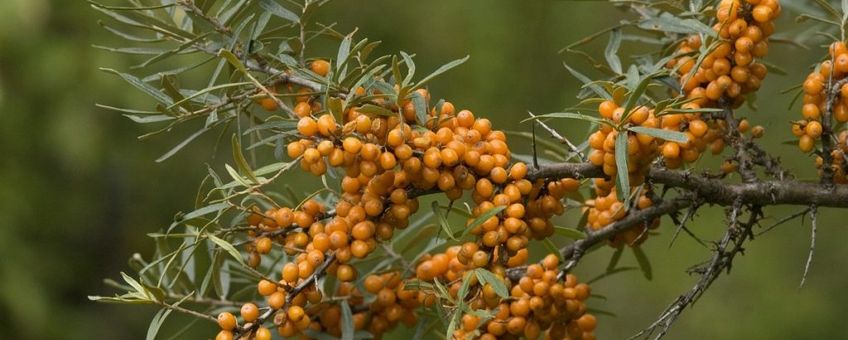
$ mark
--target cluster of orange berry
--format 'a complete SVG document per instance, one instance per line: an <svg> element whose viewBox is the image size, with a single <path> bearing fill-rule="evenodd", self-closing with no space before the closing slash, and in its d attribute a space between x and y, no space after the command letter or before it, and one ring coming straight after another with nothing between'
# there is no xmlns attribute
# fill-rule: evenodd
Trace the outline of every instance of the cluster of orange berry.
<svg viewBox="0 0 848 340"><path fill-rule="evenodd" d="M648 208L654 204L650 198L647 190L641 194L633 207L629 207L625 206L623 201L619 199L615 190L614 181L602 179L594 179L594 185L597 196L593 199L587 200L585 203L588 210L587 221L587 226L593 230L598 230L612 223L622 219L632 212ZM623 233L619 233L609 240L611 246L618 248L623 245L636 246L645 241L648 235L647 229L655 229L659 227L660 220L658 218L653 220L648 224L631 228Z"/></svg>
<svg viewBox="0 0 848 340"><path fill-rule="evenodd" d="M799 138L799 148L804 152L812 152L816 147L817 141L822 138L824 131L823 119L828 115L829 123L835 130L844 126L848 119L848 48L844 42L839 41L831 44L829 48L829 60L822 61L815 70L808 75L803 84L803 105L801 109L802 120L793 122L791 128L793 135ZM832 164L828 165L833 169L835 183L846 183L845 154L848 150L848 145L845 140L848 135L848 129L844 129L836 134L837 145L831 152ZM825 166L822 157L818 156L816 160L816 165L820 170Z"/></svg>
<svg viewBox="0 0 848 340"><path fill-rule="evenodd" d="M694 35L682 41L677 50L679 57L668 62L667 68L675 69L688 102L682 108L692 111L702 108L717 108L720 99L725 99L734 107L741 106L745 99L744 95L758 90L767 72L766 66L755 61L768 53L768 37L774 33L774 20L782 13L778 0L721 0L716 9L716 21L713 28L721 40L697 65L698 53L703 43L700 36ZM666 165L670 168L680 167L682 162L694 162L709 146L713 154L719 154L724 148L723 136L728 128L723 120L715 120L703 114L689 113L663 115L661 124L663 129L671 129L686 133L690 137L688 143L682 144L667 141L660 146ZM751 130L752 136L759 139L765 130L758 126ZM750 129L741 125L737 129L744 133Z"/></svg>
<svg viewBox="0 0 848 340"><path fill-rule="evenodd" d="M664 142L650 135L631 132L620 132L613 129L611 125L601 124L599 130L590 135L588 143L591 150L587 158L592 164L603 167L604 173L610 178L615 178L618 171L615 155L617 138L627 136L627 159L629 183L635 188L643 184L648 170L660 152L658 144ZM623 200L619 200L616 194L613 180L594 179L595 198L586 201L588 211L587 220L589 229L597 230L623 218L629 213L630 207L625 206ZM656 118L654 110L644 106L635 107L630 113L625 115L624 108L618 106L614 100L607 100L600 103L598 110L601 117L616 124L624 123L649 128L658 128L664 119ZM644 228L634 228L610 240L614 246L619 246L623 243L634 246L644 241ZM673 150L676 154L672 155L671 146L679 146L678 142L666 142L662 151L669 159L677 159L678 149ZM644 209L651 205L651 201L647 196L641 195L637 209ZM658 222L652 226L658 226Z"/></svg>
<svg viewBox="0 0 848 340"><path fill-rule="evenodd" d="M308 88L303 87L296 89L289 84L286 88L289 92L297 94L296 98L296 104L293 109L297 117L303 117L308 116L312 111L316 112L320 111L322 107L319 101L314 101L310 102L312 91ZM257 95L256 103L265 110L269 112L274 112L280 109L278 101L269 97L264 93ZM316 59L309 64L311 71L322 77L328 76L330 69L330 64L327 60ZM277 94L280 89L275 84L267 89L273 94Z"/></svg>
<svg viewBox="0 0 848 340"><path fill-rule="evenodd" d="M768 37L774 33L774 20L780 15L781 7L777 0L721 0L716 9L716 22L712 28L722 40L702 61L698 69L693 72L698 56L684 55L698 52L702 44L701 38L696 35L691 36L683 41L676 52L683 56L671 62L669 66L676 67L685 93L703 107L715 107L718 100L724 97L731 100L734 106L741 105L744 99L741 95L755 91L759 88L767 72L766 68L763 64L755 62L755 58L762 58L768 54Z"/></svg>
<svg viewBox="0 0 848 340"><path fill-rule="evenodd" d="M253 228L247 233L254 241L246 246L250 254L248 264L252 267L258 267L261 262L261 255L270 253L275 242L281 244L287 254L292 255L300 249L304 249L309 243L310 237L306 232L311 231L311 227L320 225L315 222L321 220L326 211L326 207L321 203L313 199L308 199L299 208L294 210L288 207L272 208L262 212L256 207L247 217L247 223ZM311 245L319 250L324 249L323 244Z"/></svg>
<svg viewBox="0 0 848 340"><path fill-rule="evenodd" d="M537 339L544 333L545 339L579 339L588 340L595 339L593 332L597 324L595 317L587 312L585 301L591 293L590 287L584 283L579 283L574 275L568 274L563 282L557 279L559 262L556 256L551 254L542 260L541 264L528 265L526 273L517 283L511 286L509 299L500 299L490 284L480 285L475 276L471 276L471 294L474 298L471 307L478 309L489 308L492 314L491 319L483 321L478 314L470 313L462 315L460 325L453 334L454 339L465 339L469 337L477 339L497 339L523 336L528 339Z"/></svg>
<svg viewBox="0 0 848 340"><path fill-rule="evenodd" d="M631 183L638 185L642 183L649 167L657 155L657 141L653 136L628 132L625 135L627 139L628 173ZM588 159L593 165L603 166L604 173L611 178L616 178L617 168L615 155L616 139L621 136L619 131L614 130L612 126L605 124L600 124L598 130L588 137L589 146L592 150L588 155ZM652 128L659 128L660 121L654 114L653 110L643 106L636 107L629 114L625 115L624 108L620 107L611 99L601 102L598 109L601 117L618 124L623 120L631 125Z"/></svg>
<svg viewBox="0 0 848 340"><path fill-rule="evenodd" d="M833 182L839 184L848 184L848 165L846 161L846 155L848 155L848 130L842 130L837 136L837 145L831 153L832 164L830 165L833 172ZM824 165L824 159L820 156L816 156L816 165L820 172Z"/></svg>
<svg viewBox="0 0 848 340"><path fill-rule="evenodd" d="M803 84L803 105L801 111L803 119L792 123L792 133L799 138L799 148L804 152L814 151L817 140L821 138L823 131L822 118L828 107L829 92L838 91L830 108L831 123L843 124L848 121L848 85L844 80L848 74L848 50L844 42L833 42L829 48L830 59L824 61L812 72L808 75ZM835 88L839 84L839 89Z"/></svg>
<svg viewBox="0 0 848 340"><path fill-rule="evenodd" d="M544 238L554 233L550 217L564 213L562 197L580 187L579 181L571 179L527 179L528 167L522 162L512 163L504 132L493 129L488 119L475 117L469 110L456 111L452 103L446 102L428 112L426 122L418 122L414 105L407 101L395 106L382 101L374 103L401 114L388 116L365 113L354 107L347 110L339 123L305 92L296 98L297 139L287 145L287 156L299 160L302 170L320 176L331 167L344 170L340 194L333 211L312 198L294 209L285 207L251 212L247 218L253 243L247 245L250 254L249 265L256 267L276 242L294 261L284 264L280 281L262 280L257 285L259 294L266 297L268 311L282 336L295 336L310 329L340 336L338 299L345 299L353 309L355 329L366 329L377 338L400 321L409 324L415 321L414 308L434 303L437 294L431 291L405 289L400 272L369 276L364 280L365 290L376 297L366 307L360 291L351 283L358 277L356 268L349 263L353 258L364 258L374 251L379 241L391 239L395 229L404 229L419 206L414 192L442 192L451 200L460 199L468 189L475 204L468 222L469 233L477 236L477 241L447 248L444 253L426 254L417 263L414 274L417 280L448 282L454 297L459 290L461 278L474 268L487 268L507 283L504 269L525 264L529 257L527 246L530 238ZM326 272L339 280L334 298L327 300L313 284L291 297L287 292L311 278L315 271L330 260ZM260 338L266 333L258 317L259 307L251 303L242 308L243 335ZM469 303L476 308L496 308L501 302L491 287L480 288L489 298ZM225 312L219 335L223 340L232 335L237 319ZM316 74L327 75L330 65L317 60L310 65ZM278 109L269 97L259 101L265 109ZM419 89L417 93L429 101L429 92ZM367 92L361 87L354 94L363 97ZM487 212L489 217L483 222L474 222Z"/></svg>

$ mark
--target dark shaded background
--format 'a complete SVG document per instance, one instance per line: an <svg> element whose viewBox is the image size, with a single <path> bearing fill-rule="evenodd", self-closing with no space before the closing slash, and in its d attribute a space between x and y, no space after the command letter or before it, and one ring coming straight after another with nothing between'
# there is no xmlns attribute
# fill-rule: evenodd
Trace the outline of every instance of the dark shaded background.
<svg viewBox="0 0 848 340"><path fill-rule="evenodd" d="M135 137L152 130L94 106L95 102L127 107L151 108L152 101L113 76L97 71L98 66L125 70L138 59L93 49L90 44L117 46L122 43L96 25L101 18L82 1L1 0L0 7L0 125L0 281L0 339L142 339L154 308L92 304L86 295L113 293L102 282L103 277L118 277L134 251L149 256L154 246L144 235L168 224L175 212L190 210L196 188L205 171L214 137L203 138L161 165L153 160L190 133L183 129L140 143ZM498 127L513 127L531 111L541 113L557 111L572 104L579 85L563 68L557 51L566 44L619 20L626 14L604 3L569 1L429 1L354 0L332 2L322 14L322 22L338 22L340 32L359 27L362 36L385 42L378 52L389 53L400 50L417 53L418 70L432 70L444 62L470 54L469 62L430 84L435 97L446 97L462 107L493 119ZM844 323L848 294L845 212L822 210L816 257L806 287L798 289L809 242L809 224L791 223L755 240L733 268L733 275L721 278L694 308L684 314L671 333L671 338L769 339L848 338ZM663 235L650 239L645 247L653 262L654 280L648 283L637 270L598 283L593 289L609 300L595 300L593 306L615 313L618 317L600 316L599 339L623 339L650 323L666 305L695 282L683 270L708 257L708 252L684 236L670 249L671 222L664 220ZM803 179L813 177L812 160L780 142L790 138L787 121L797 116L797 109L787 110L791 97L778 92L800 82L809 66L824 53L808 40L814 49L809 51L784 44L773 44L768 60L788 70L788 76L769 75L759 95L759 112L741 111L766 128L765 148L786 159L785 164ZM704 209L691 227L702 237L718 237L724 225L721 209ZM604 270L610 250L588 257L577 273L588 278ZM580 123L558 122L561 130L578 140L586 130ZM772 207L766 213L775 218L795 211L795 207ZM793 13L785 13L778 30L793 26ZM167 326L176 329L184 319L173 318ZM636 265L631 255L626 255L621 265ZM702 161L704 166L717 166L715 159ZM592 50L603 51L604 38ZM637 49L628 44L623 54Z"/></svg>

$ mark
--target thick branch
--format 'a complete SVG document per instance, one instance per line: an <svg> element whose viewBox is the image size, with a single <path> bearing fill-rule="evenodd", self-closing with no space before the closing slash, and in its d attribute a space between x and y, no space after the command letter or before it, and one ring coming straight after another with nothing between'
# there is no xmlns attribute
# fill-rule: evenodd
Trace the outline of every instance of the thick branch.
<svg viewBox="0 0 848 340"><path fill-rule="evenodd" d="M746 183L727 183L717 179L710 179L684 171L670 170L658 168L652 168L646 177L650 182L688 190L695 194L705 203L727 206L731 206L737 198L746 204L769 205L789 204L794 205L806 205L815 204L820 207L848 207L848 186L837 186L831 189L824 185L793 180L783 181L758 181ZM532 179L589 178L598 178L605 177L601 167L585 163L557 163L555 164L541 165L539 169L530 169L528 177Z"/></svg>

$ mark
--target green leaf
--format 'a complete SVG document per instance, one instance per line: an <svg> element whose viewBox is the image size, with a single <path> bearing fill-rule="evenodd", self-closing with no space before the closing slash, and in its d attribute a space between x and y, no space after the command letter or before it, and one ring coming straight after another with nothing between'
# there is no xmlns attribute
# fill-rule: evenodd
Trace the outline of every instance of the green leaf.
<svg viewBox="0 0 848 340"><path fill-rule="evenodd" d="M645 253L640 249L642 248L638 247L632 247L633 252L635 256L641 270L643 274L648 281L652 280L652 270L650 262L648 258Z"/></svg>
<svg viewBox="0 0 848 340"><path fill-rule="evenodd" d="M472 221L469 225L465 227L461 234L463 237L468 233L474 228L480 225L493 216L495 216L506 208L506 206L498 206L491 209L483 213Z"/></svg>
<svg viewBox="0 0 848 340"><path fill-rule="evenodd" d="M474 270L477 276L478 280L481 284L488 284L495 290L496 294L503 298L509 297L508 289L503 281L499 278L493 273L483 268L479 268Z"/></svg>
<svg viewBox="0 0 848 340"><path fill-rule="evenodd" d="M700 33L709 36L715 37L716 34L711 27L698 20L692 19L683 19L666 12L657 17L650 17L642 20L638 23L638 27L644 29L658 31L666 33L671 33L694 34Z"/></svg>
<svg viewBox="0 0 848 340"><path fill-rule="evenodd" d="M610 39L607 46L605 50L605 55L606 59L612 70L618 74L622 74L622 66L621 61L617 54L621 43L622 35L619 29L612 30L610 35Z"/></svg>
<svg viewBox="0 0 848 340"><path fill-rule="evenodd" d="M543 239L543 244L551 254L555 254L560 261L560 263L564 263L565 261L561 253L553 242L550 237Z"/></svg>
<svg viewBox="0 0 848 340"><path fill-rule="evenodd" d="M465 303L464 299L466 295L470 285L470 275L474 274L475 271L467 271L463 277L461 285L457 295L457 303L452 315L451 316L451 320L446 331L446 339L452 339L455 330L461 316L465 308Z"/></svg>
<svg viewBox="0 0 848 340"><path fill-rule="evenodd" d="M466 55L466 57L449 62L445 64L440 67L435 71L421 80L417 82L417 84L409 91L413 91L416 89L420 88L425 84L430 81L437 76L448 71L453 68L457 67L467 61L471 57Z"/></svg>
<svg viewBox="0 0 848 340"><path fill-rule="evenodd" d="M175 146L163 155L156 159L156 162L162 162L169 158L188 144L193 140L210 129L210 127L204 127L191 135Z"/></svg>
<svg viewBox="0 0 848 340"><path fill-rule="evenodd" d="M225 168L233 180L245 187L249 187L252 185L246 180L233 168L228 164L225 164Z"/></svg>
<svg viewBox="0 0 848 340"><path fill-rule="evenodd" d="M628 134L625 132L621 132L616 136L615 153L615 160L616 162L618 179L616 187L622 192L618 195L619 199L625 198L625 206L629 206L630 188L628 166L627 162L628 144Z"/></svg>
<svg viewBox="0 0 848 340"><path fill-rule="evenodd" d="M237 134L233 134L232 139L232 147L233 157L240 171L246 175L254 184L259 182L255 175L251 169L247 161L242 152L241 145Z"/></svg>
<svg viewBox="0 0 848 340"><path fill-rule="evenodd" d="M166 94L172 98L174 102L180 103L179 105L187 110L190 110L190 107L183 101L184 97L180 92L176 77L173 75L163 74L161 77L161 83L164 90Z"/></svg>
<svg viewBox="0 0 848 340"><path fill-rule="evenodd" d="M124 73L118 71L113 69L101 68L100 70L120 76L122 78L131 85L136 88L144 92L158 101L166 105L170 105L174 102L166 94L144 82L134 76Z"/></svg>
<svg viewBox="0 0 848 340"><path fill-rule="evenodd" d="M431 205L434 215L438 218L440 226L447 236L454 240L457 240L452 231L447 220L446 216L440 212L439 202L438 200L434 200Z"/></svg>
<svg viewBox="0 0 848 340"><path fill-rule="evenodd" d="M223 58L228 61L231 65L241 72L246 74L248 71L242 62L238 58L237 56L228 50L224 49L219 49L218 56Z"/></svg>
<svg viewBox="0 0 848 340"><path fill-rule="evenodd" d="M253 84L250 82L238 82L234 83L230 83L217 85L205 88L201 90L197 91L186 97L170 105L167 109L171 109L179 105L181 105L200 96L216 90L233 87L238 87Z"/></svg>
<svg viewBox="0 0 848 340"><path fill-rule="evenodd" d="M419 340L423 339L424 334L429 330L429 327L427 327L427 323L428 319L426 315L424 317L418 320L412 339L413 340Z"/></svg>
<svg viewBox="0 0 848 340"><path fill-rule="evenodd" d="M624 111L624 116L621 120L622 122L626 122L628 117L632 114L632 111L638 102L638 101L647 89L648 86L656 74L650 74L641 79L635 89L632 88L625 106Z"/></svg>
<svg viewBox="0 0 848 340"><path fill-rule="evenodd" d="M555 112L536 116L524 119L522 122L544 118L562 118L582 120L588 122L600 124L600 123L609 124L606 120L597 117L585 115L580 113L564 112Z"/></svg>
<svg viewBox="0 0 848 340"><path fill-rule="evenodd" d="M89 1L92 5L106 9L117 11L139 11L160 9L173 7L177 5L172 3L171 4L167 4L147 6L112 6L99 4L92 1Z"/></svg>
<svg viewBox="0 0 848 340"><path fill-rule="evenodd" d="M554 232L557 234L562 235L569 238L577 240L578 239L585 239L586 237L585 233L573 228L570 228L558 226L554 226Z"/></svg>
<svg viewBox="0 0 848 340"><path fill-rule="evenodd" d="M662 139L679 143L684 143L688 142L688 138L686 134L681 132L669 130L654 128L650 128L638 126L628 127L628 130L639 134L643 134Z"/></svg>
<svg viewBox="0 0 848 340"><path fill-rule="evenodd" d="M197 43L207 37L209 33L205 33L198 36L192 39L181 44L175 48L170 50L163 51L163 52L149 59L138 65L133 66L130 68L137 69L144 68L174 55L179 54L196 53L198 50L192 50Z"/></svg>
<svg viewBox="0 0 848 340"><path fill-rule="evenodd" d="M146 340L154 340L166 318L170 315L173 310L168 308L162 308L155 314L149 326L148 331L146 336Z"/></svg>
<svg viewBox="0 0 848 340"><path fill-rule="evenodd" d="M352 42L352 38L354 33L352 32L344 37L344 38L340 44L337 54L336 66L339 71L343 64L347 61L350 51L351 44Z"/></svg>
<svg viewBox="0 0 848 340"><path fill-rule="evenodd" d="M343 68L342 67L347 61L350 56L350 45L353 40L353 34L357 32L354 31L344 37L341 44L339 44L339 50L336 54L336 67L337 79L344 79L346 71L342 71L347 69L347 67Z"/></svg>
<svg viewBox="0 0 848 340"><path fill-rule="evenodd" d="M126 283L130 285L135 291L129 294L136 299L146 301L155 301L155 296L152 295L140 282L123 272L121 272L122 277Z"/></svg>
<svg viewBox="0 0 848 340"><path fill-rule="evenodd" d="M417 92L413 92L411 95L411 99L416 112L416 116L419 125L425 126L428 120L428 115L427 104L425 98L421 94Z"/></svg>
<svg viewBox="0 0 848 340"><path fill-rule="evenodd" d="M632 267L620 267L613 269L605 272L585 282L588 284L591 284L607 277L620 273L637 270L640 268ZM618 249L622 249L624 248L620 248Z"/></svg>
<svg viewBox="0 0 848 340"><path fill-rule="evenodd" d="M416 68L411 56L406 53L402 51L400 53L407 67L407 73L406 77L402 80L402 87L407 87L411 82L414 76Z"/></svg>
<svg viewBox="0 0 848 340"><path fill-rule="evenodd" d="M182 218L183 221L189 220L209 214L214 212L218 212L225 209L229 208L231 205L231 203L227 201L224 201L199 208L184 215Z"/></svg>
<svg viewBox="0 0 848 340"><path fill-rule="evenodd" d="M381 106L370 104L366 104L357 109L358 112L374 115L391 117L396 115L396 113L392 111Z"/></svg>
<svg viewBox="0 0 848 340"><path fill-rule="evenodd" d="M606 269L607 273L615 269L620 259L623 252L624 247L620 247L615 250L615 251L611 257Z"/></svg>
<svg viewBox="0 0 848 340"><path fill-rule="evenodd" d="M341 305L342 316L341 314L342 321L341 325L342 335L341 340L353 340L355 331L354 328L352 312L347 300L342 300Z"/></svg>
<svg viewBox="0 0 848 340"><path fill-rule="evenodd" d="M818 5L822 7L825 11L836 19L841 19L842 17L838 11L830 4L828 0L815 0Z"/></svg>
<svg viewBox="0 0 848 340"><path fill-rule="evenodd" d="M272 0L260 0L259 3L260 8L266 10L279 17L289 21L293 23L300 23L300 18L296 14L280 5L276 1Z"/></svg>
<svg viewBox="0 0 848 340"><path fill-rule="evenodd" d="M579 80L587 87L597 94L599 96L604 99L611 100L612 96L608 93L599 85L595 83L589 78L569 66L563 61L563 66L574 76Z"/></svg>
<svg viewBox="0 0 848 340"><path fill-rule="evenodd" d="M246 265L239 251L230 243L212 234L206 234L207 238L226 251L242 265Z"/></svg>
<svg viewBox="0 0 848 340"><path fill-rule="evenodd" d="M126 117L137 123L146 124L173 120L176 119L172 116L159 114L155 115L150 115L142 116L130 114L122 114Z"/></svg>

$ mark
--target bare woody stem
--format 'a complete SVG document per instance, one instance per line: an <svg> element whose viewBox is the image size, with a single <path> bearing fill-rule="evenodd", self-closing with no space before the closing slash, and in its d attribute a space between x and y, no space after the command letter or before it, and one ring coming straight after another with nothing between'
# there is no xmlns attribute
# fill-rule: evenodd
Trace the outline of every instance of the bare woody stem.
<svg viewBox="0 0 848 340"><path fill-rule="evenodd" d="M684 189L693 193L705 203L726 206L730 206L737 198L742 200L744 204L771 205L787 204L792 205L806 205L815 204L820 207L848 207L848 186L839 186L831 188L818 184L793 180L779 181L774 180L745 183L727 183L717 179L706 178L687 171L670 170L659 168L651 168L646 177L647 181L656 184L663 184L669 187ZM530 169L527 176L531 179L592 178L606 178L601 167L586 163L555 163L546 165L541 165L539 169Z"/></svg>

